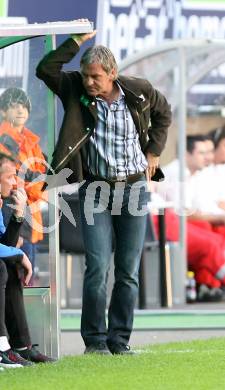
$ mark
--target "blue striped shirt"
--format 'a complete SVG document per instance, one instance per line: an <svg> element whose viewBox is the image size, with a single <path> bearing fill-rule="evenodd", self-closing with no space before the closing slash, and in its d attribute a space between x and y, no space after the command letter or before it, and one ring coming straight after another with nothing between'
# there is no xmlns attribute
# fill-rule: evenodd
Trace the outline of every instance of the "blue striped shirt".
<svg viewBox="0 0 225 390"><path fill-rule="evenodd" d="M89 173L96 176L100 176L106 178L118 178L141 172L144 172L147 166L147 162L140 145L138 133L136 129L130 112L126 104L123 92L119 85L120 91L120 95L117 101L113 101L109 106L106 101L100 98L96 98L97 106L98 122L96 127L87 144L87 160L86 160Z"/></svg>

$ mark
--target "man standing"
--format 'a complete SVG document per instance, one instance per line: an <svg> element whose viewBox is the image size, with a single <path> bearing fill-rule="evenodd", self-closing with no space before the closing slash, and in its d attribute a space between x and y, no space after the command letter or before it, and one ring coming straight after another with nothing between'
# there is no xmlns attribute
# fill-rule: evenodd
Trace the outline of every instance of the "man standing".
<svg viewBox="0 0 225 390"><path fill-rule="evenodd" d="M63 64L69 62L77 53L82 44L95 36L96 32L88 34L73 35L54 51L45 56L37 68L37 76L44 81L49 88L61 98L65 112L64 118L52 163L52 167L56 173L67 166L73 170L73 180L87 180L79 189L79 195L86 254L86 267L83 290L83 301L81 327L81 333L86 346L85 353L116 354L133 354L128 345L133 323L133 312L138 289L138 272L141 253L145 234L146 216L131 212L131 189L143 187L139 197L138 210L142 209L149 199L149 194L145 191L146 183L145 174L148 180L154 175L159 163L159 157L164 147L167 136L167 129L171 121L171 111L166 99L145 80L131 77L119 76L115 59L110 50L103 46L95 46L86 50L80 61L81 72L76 71L68 72L61 71ZM115 281L108 313L108 330L105 321L106 295L106 284L112 248L112 231L115 237ZM94 224L90 223L86 213L88 209L86 205L93 198L92 187L96 192L94 199L94 207L102 206L94 216ZM113 201L120 183L123 193L120 211L113 209ZM109 197L102 200L105 191Z"/></svg>

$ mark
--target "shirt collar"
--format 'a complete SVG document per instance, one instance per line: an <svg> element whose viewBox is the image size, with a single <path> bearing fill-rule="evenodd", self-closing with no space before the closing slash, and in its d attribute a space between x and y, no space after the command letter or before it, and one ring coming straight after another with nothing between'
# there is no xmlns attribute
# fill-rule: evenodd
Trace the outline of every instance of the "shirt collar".
<svg viewBox="0 0 225 390"><path fill-rule="evenodd" d="M119 95L117 99L118 100L113 101L114 104L119 102L119 101L124 99L125 95L125 94L119 83L116 80L115 82L119 89ZM101 102L105 102L103 101L105 100L99 97L95 97L96 100Z"/></svg>
<svg viewBox="0 0 225 390"><path fill-rule="evenodd" d="M116 83L119 89L120 93L118 100L120 99L120 98L125 96L125 94L123 90L117 80Z"/></svg>

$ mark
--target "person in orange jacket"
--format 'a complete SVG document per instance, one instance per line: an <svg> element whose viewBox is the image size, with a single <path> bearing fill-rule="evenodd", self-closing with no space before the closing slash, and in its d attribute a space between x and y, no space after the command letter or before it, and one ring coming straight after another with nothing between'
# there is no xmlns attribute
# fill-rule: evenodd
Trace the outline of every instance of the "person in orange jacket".
<svg viewBox="0 0 225 390"><path fill-rule="evenodd" d="M28 256L31 260L33 269L35 264L35 244L39 241L43 239L42 222L42 217L39 202L42 199L46 200L46 196L41 190L43 183L42 181L32 183L38 176L46 172L46 167L45 158L39 144L40 138L25 126L31 110L31 103L29 98L25 92L19 88L13 87L5 90L0 96L0 112L3 120L0 126L0 151L12 156L17 159L17 168L19 175L20 186L22 181L28 197L28 204L26 220L22 232L23 244L21 248ZM2 209L4 213L5 208Z"/></svg>

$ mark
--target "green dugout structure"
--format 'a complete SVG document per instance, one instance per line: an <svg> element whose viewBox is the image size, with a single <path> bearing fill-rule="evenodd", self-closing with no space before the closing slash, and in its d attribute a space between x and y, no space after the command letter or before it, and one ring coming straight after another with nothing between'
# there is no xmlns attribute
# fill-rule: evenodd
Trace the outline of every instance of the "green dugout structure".
<svg viewBox="0 0 225 390"><path fill-rule="evenodd" d="M57 136L56 124L57 120L56 104L55 97L35 75L36 66L45 53L55 48L57 35L76 33L84 33L93 31L92 23L85 21L74 21L68 22L57 22L40 24L0 25L0 93L10 87L16 87L24 89L31 99L32 108L28 122L26 126L40 136L40 143L48 161L46 167L51 162L51 158ZM48 201L41 204L45 216L44 225L44 244L37 244L37 258L41 258L44 263L45 274L40 283L36 283L36 287L25 288L24 293L27 313L33 342L38 343L41 351L55 357L60 357L60 332L59 317L60 299L59 295L60 287L59 254L59 247L58 226L59 220L58 189L50 189L48 193Z"/></svg>

